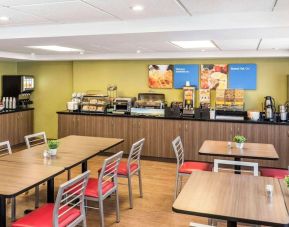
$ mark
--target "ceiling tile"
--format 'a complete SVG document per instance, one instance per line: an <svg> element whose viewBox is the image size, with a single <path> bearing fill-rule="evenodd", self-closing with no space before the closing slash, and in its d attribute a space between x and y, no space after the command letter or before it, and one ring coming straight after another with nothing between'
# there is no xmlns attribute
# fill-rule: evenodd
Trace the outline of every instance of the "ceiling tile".
<svg viewBox="0 0 289 227"><path fill-rule="evenodd" d="M257 11L264 12L268 12L272 11L273 5L274 7L275 0L180 0L183 4L189 11L191 14L212 13L222 13L227 12L225 13L246 12L252 12Z"/></svg>
<svg viewBox="0 0 289 227"><path fill-rule="evenodd" d="M267 50L278 49L283 50L281 49L288 50L289 50L289 38L277 38L275 39L263 39L259 47L259 50Z"/></svg>
<svg viewBox="0 0 289 227"><path fill-rule="evenodd" d="M283 11L289 11L289 1L287 0L278 0L276 5L274 9L274 12Z"/></svg>
<svg viewBox="0 0 289 227"><path fill-rule="evenodd" d="M3 6L13 6L28 5L39 4L48 3L65 2L70 1L74 1L72 0L0 0L0 5Z"/></svg>
<svg viewBox="0 0 289 227"><path fill-rule="evenodd" d="M0 16L5 16L9 17L9 21L7 22L0 22L0 27L2 26L6 26L23 25L34 24L36 20L38 24L49 23L49 21L43 18L20 12L19 11L4 7L0 7Z"/></svg>
<svg viewBox="0 0 289 227"><path fill-rule="evenodd" d="M235 39L233 40L214 40L215 44L222 50L226 51L237 50L256 50L260 41L260 39Z"/></svg>
<svg viewBox="0 0 289 227"><path fill-rule="evenodd" d="M94 7L83 2L79 0L72 1L68 1L48 3L42 4L31 5L17 6L11 8L16 9L20 11L43 17L52 21L63 23L83 22L104 21L115 20L115 18L99 10Z"/></svg>
<svg viewBox="0 0 289 227"><path fill-rule="evenodd" d="M188 15L176 2L175 0L137 0L139 1L131 0L92 0L82 0L113 15L119 18L124 19L140 19L157 17L180 16L184 16ZM143 11L134 11L130 8L136 5L140 5L144 7Z"/></svg>

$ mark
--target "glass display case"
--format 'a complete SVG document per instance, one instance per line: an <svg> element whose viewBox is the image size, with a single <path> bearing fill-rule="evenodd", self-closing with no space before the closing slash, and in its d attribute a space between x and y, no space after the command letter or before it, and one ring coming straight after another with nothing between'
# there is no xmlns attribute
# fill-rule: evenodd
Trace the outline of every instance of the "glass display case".
<svg viewBox="0 0 289 227"><path fill-rule="evenodd" d="M84 96L83 96L81 104L81 111L84 112L99 112L103 113L106 112L108 105L109 107L110 102L109 97L104 95L86 95Z"/></svg>

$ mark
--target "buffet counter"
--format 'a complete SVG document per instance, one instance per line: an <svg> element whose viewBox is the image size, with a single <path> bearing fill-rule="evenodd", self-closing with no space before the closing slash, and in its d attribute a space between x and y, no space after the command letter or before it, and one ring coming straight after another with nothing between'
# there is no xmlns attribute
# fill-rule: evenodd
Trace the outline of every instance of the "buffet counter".
<svg viewBox="0 0 289 227"><path fill-rule="evenodd" d="M178 136L182 138L185 150L185 160L207 161L212 162L215 157L211 157L199 155L198 151L204 140L216 140L231 141L234 136L238 134L243 135L247 138L248 142L265 143L275 144L274 145L280 157L279 161L259 161L260 165L265 166L288 168L289 156L287 155L289 148L289 123L273 122L258 122L246 120L242 121L214 120L201 120L185 117L181 118L163 117L139 116L112 114L96 114L76 112L60 111L58 114L58 134L59 138L69 135L78 135L122 138L126 141L111 151L123 150L128 152L132 143L142 138L146 138L146 143L142 155L145 156L165 158L175 158L171 143L174 138Z"/></svg>
<svg viewBox="0 0 289 227"><path fill-rule="evenodd" d="M15 145L24 143L24 136L28 135L33 133L33 121L34 109L32 108L26 108L24 109L8 110L0 112L0 141L9 141L11 145Z"/></svg>
<svg viewBox="0 0 289 227"><path fill-rule="evenodd" d="M69 111L65 110L67 111L60 111L56 113L59 114L68 114L77 115L96 116L103 116L114 117L139 118L154 119L158 119L177 120L183 120L200 121L219 122L225 122L240 123L259 124L264 124L283 125L288 125L289 127L289 121L283 122L270 121L266 121L262 120L263 121L243 120L232 120L212 119L197 119L193 117L183 116L177 117L157 116L134 115L126 114L103 113L80 112L78 111Z"/></svg>

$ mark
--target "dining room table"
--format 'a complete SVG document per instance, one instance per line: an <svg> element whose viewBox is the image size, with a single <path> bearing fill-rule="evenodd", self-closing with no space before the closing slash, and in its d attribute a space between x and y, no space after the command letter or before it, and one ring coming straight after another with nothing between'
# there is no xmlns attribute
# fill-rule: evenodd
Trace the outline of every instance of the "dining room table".
<svg viewBox="0 0 289 227"><path fill-rule="evenodd" d="M240 175L224 172L195 171L191 175L173 204L172 209L174 212L216 219L225 220L228 227L235 227L238 223L242 223L258 225L275 226L289 226L288 202L289 194L288 189L282 185L283 182L275 178L247 175ZM273 185L273 191L272 197L269 197L266 192L266 185Z"/></svg>
<svg viewBox="0 0 289 227"><path fill-rule="evenodd" d="M256 159L269 160L278 160L279 156L273 144L253 143L245 143L243 148L238 148L235 146L235 142L210 140L205 140L200 148L198 153L201 155L215 156L224 157L228 157L232 158L236 161L240 161L244 158ZM235 173L240 173L241 167L235 164Z"/></svg>
<svg viewBox="0 0 289 227"><path fill-rule="evenodd" d="M0 162L0 177L1 181L0 186L0 227L6 227L6 199L14 197L27 191L42 183L47 182L47 194L53 193L53 190L51 193L51 187L53 184L54 177L64 172L66 170L62 167L31 164L27 165L26 163L12 162ZM50 198L51 202L53 201L51 196Z"/></svg>
<svg viewBox="0 0 289 227"><path fill-rule="evenodd" d="M46 181L47 181L47 203L54 203L54 177L76 166L81 165L83 173L88 169L87 161L101 152L106 151L116 146L125 140L118 138L93 137L72 135L59 139L59 146L56 156L44 156L44 154L48 149L47 144L43 144L19 151L12 154L4 156L0 158L0 177L1 181L5 180L8 181L0 185L0 227L6 227L6 198L16 196Z"/></svg>

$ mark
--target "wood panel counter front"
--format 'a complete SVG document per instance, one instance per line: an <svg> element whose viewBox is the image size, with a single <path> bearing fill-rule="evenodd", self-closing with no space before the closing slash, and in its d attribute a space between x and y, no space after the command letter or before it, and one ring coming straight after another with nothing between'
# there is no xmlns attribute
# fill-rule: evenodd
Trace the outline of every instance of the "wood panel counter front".
<svg viewBox="0 0 289 227"><path fill-rule="evenodd" d="M20 110L0 112L0 142L5 141L9 141L11 145L15 145L19 144L24 143L24 136L28 135L33 133L33 120L34 110L32 109L20 109Z"/></svg>
<svg viewBox="0 0 289 227"><path fill-rule="evenodd" d="M288 169L289 157L288 153L289 147L289 124L283 124L254 123L206 121L177 119L170 119L138 117L132 117L96 115L84 115L77 113L76 114L58 113L58 134L59 138L71 135L96 136L101 137L124 138L124 143L118 146L116 150L123 150L127 153L131 147L132 143L142 138L147 138L142 155L145 156L167 158L175 158L171 143L174 138L180 136L183 142L185 151L185 160L207 161L212 162L216 156L206 156L198 154L199 149L205 140L231 141L236 134L243 135L247 138L247 142L254 143L273 144L279 156L279 160L258 160L259 166L279 167ZM115 149L110 150L115 152Z"/></svg>

